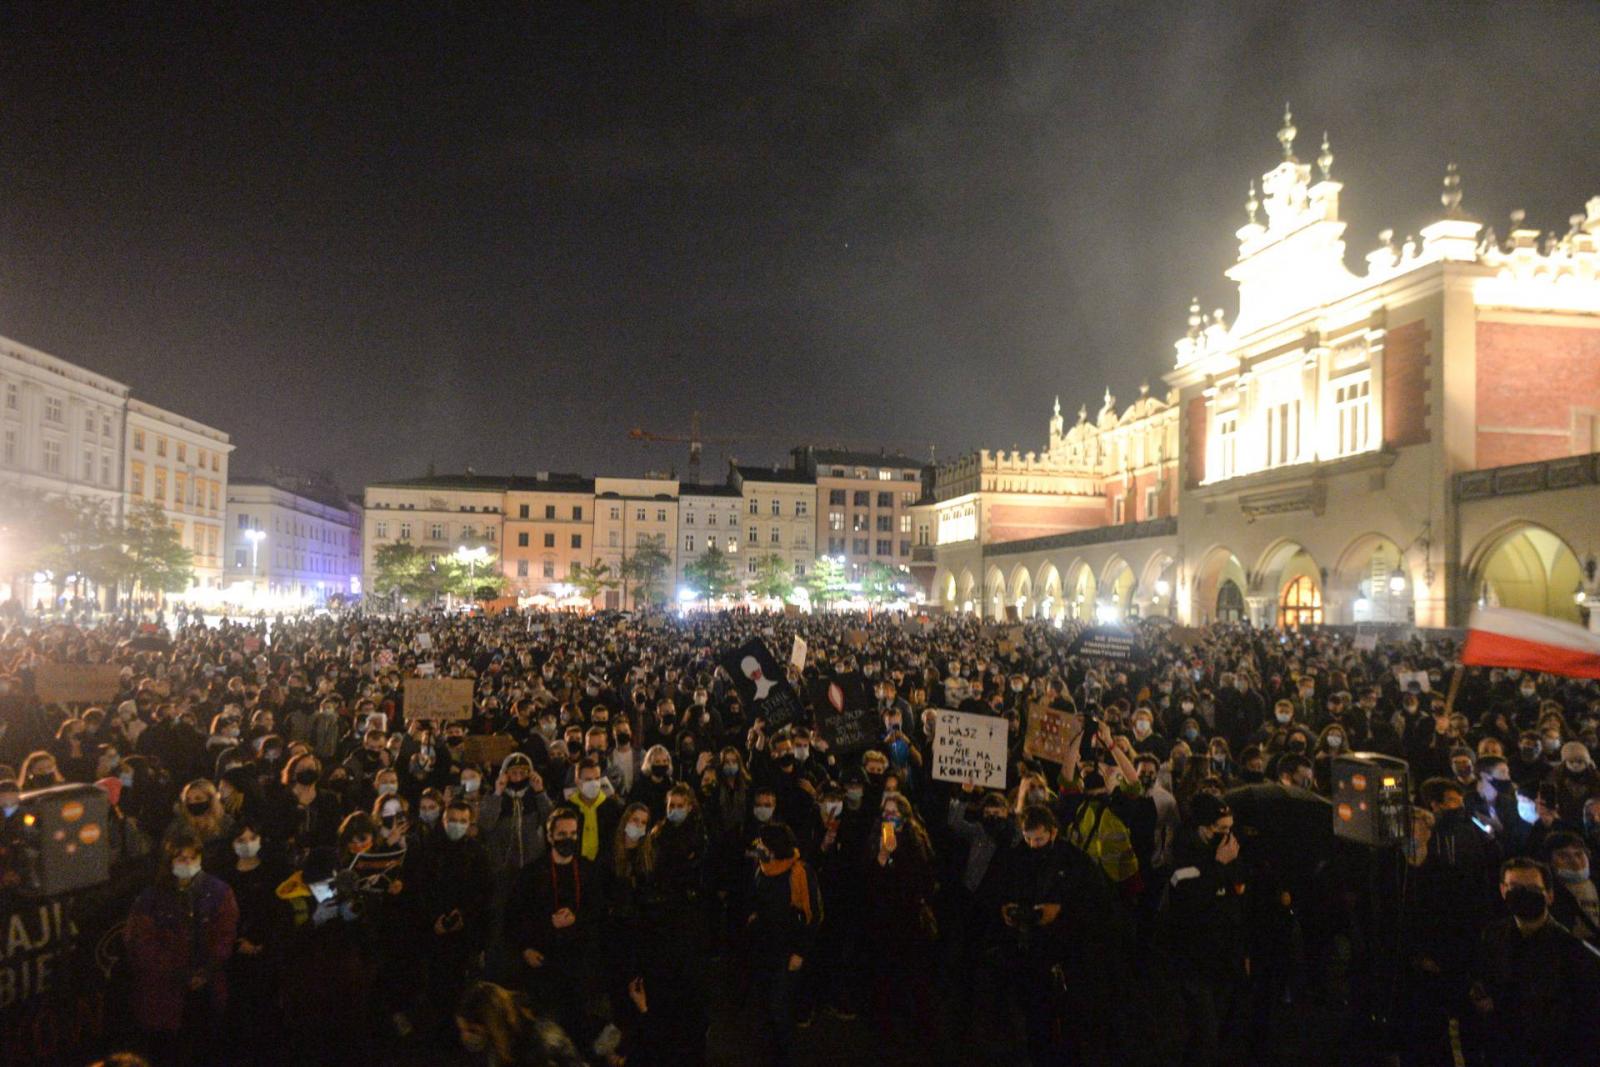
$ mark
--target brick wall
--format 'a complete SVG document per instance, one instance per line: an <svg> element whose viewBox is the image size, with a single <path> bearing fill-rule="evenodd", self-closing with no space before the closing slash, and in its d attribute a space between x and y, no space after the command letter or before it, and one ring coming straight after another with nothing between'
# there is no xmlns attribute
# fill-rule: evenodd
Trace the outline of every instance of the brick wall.
<svg viewBox="0 0 1600 1067"><path fill-rule="evenodd" d="M1585 428L1574 436L1574 416L1600 415L1600 329L1479 322L1476 331L1477 373L1476 465L1479 469L1551 459L1600 447Z"/></svg>
<svg viewBox="0 0 1600 1067"><path fill-rule="evenodd" d="M988 538L990 542L1005 542L1101 526L1106 525L1105 514L1100 507L1093 505L1080 506L1055 504L1043 505L995 504L988 509Z"/></svg>
<svg viewBox="0 0 1600 1067"><path fill-rule="evenodd" d="M1426 443L1429 439L1426 419L1431 410L1427 389L1428 349L1429 333L1424 322L1419 320L1389 330L1384 343L1384 388L1383 439L1385 444L1398 447Z"/></svg>

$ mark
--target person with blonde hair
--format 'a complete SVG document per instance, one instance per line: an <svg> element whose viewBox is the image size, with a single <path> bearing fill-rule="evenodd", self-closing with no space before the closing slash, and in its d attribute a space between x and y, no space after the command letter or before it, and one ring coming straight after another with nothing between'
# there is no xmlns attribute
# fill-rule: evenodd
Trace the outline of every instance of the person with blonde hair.
<svg viewBox="0 0 1600 1067"><path fill-rule="evenodd" d="M554 1022L538 1017L519 994L490 982L478 981L464 992L456 1008L455 1021L459 1040L463 1048L479 1057L478 1062L495 1067L582 1067L583 1062L569 1037Z"/></svg>

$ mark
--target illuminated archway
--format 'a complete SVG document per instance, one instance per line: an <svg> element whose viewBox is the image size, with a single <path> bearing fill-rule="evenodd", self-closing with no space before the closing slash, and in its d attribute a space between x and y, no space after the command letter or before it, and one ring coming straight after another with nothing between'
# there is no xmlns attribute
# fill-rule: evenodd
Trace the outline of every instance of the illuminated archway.
<svg viewBox="0 0 1600 1067"><path fill-rule="evenodd" d="M1016 608L1019 618L1026 618L1033 613L1034 605L1032 594L1032 578L1025 566L1019 563L1013 570L1008 585L1008 604Z"/></svg>
<svg viewBox="0 0 1600 1067"><path fill-rule="evenodd" d="M1473 556L1470 588L1475 603L1486 606L1503 606L1576 622L1580 620L1580 612L1574 596L1581 589L1582 571L1577 556L1565 541L1544 527L1520 521L1485 539Z"/></svg>
<svg viewBox="0 0 1600 1067"><path fill-rule="evenodd" d="M1321 590L1313 576L1301 574L1289 580L1283 588L1279 601L1277 625L1283 629L1298 629L1305 626L1321 625L1323 621L1323 607Z"/></svg>
<svg viewBox="0 0 1600 1067"><path fill-rule="evenodd" d="M1139 598L1148 603L1145 614L1170 617L1174 615L1174 592L1177 587L1177 567L1175 557L1169 552L1162 550L1153 554L1143 568L1137 589Z"/></svg>
<svg viewBox="0 0 1600 1067"><path fill-rule="evenodd" d="M1335 616L1330 605L1328 621L1358 623L1403 623L1412 621L1415 585L1396 542L1380 534L1368 533L1357 538L1341 553L1329 585L1329 593L1343 600Z"/></svg>
<svg viewBox="0 0 1600 1067"><path fill-rule="evenodd" d="M1039 613L1041 617L1052 619L1060 618L1065 610L1060 573L1053 563L1045 562L1040 566L1035 579L1035 586L1039 595Z"/></svg>
<svg viewBox="0 0 1600 1067"><path fill-rule="evenodd" d="M956 576L951 572L942 568L935 578L933 587L937 598L948 610L953 609L957 603L957 591Z"/></svg>
<svg viewBox="0 0 1600 1067"><path fill-rule="evenodd" d="M970 613L975 610L977 597L976 579L970 570L963 569L958 584L959 592L958 596L959 602L958 608L963 613Z"/></svg>
<svg viewBox="0 0 1600 1067"><path fill-rule="evenodd" d="M1006 588L1005 577L997 567L991 567L986 574L983 615L988 618L995 619L1005 618Z"/></svg>
<svg viewBox="0 0 1600 1067"><path fill-rule="evenodd" d="M1101 606L1099 616L1103 621L1119 621L1132 615L1137 615L1137 609L1133 602L1135 575L1130 565L1120 556L1113 556L1102 572L1100 580L1101 594Z"/></svg>
<svg viewBox="0 0 1600 1067"><path fill-rule="evenodd" d="M1214 546L1202 555L1200 564L1195 573L1190 622L1199 626L1214 622L1238 622L1248 618L1244 593L1248 583L1244 568L1234 553L1222 546Z"/></svg>
<svg viewBox="0 0 1600 1067"><path fill-rule="evenodd" d="M1065 592L1067 617L1076 620L1093 620L1095 616L1095 607L1097 587L1093 571L1084 560L1076 560L1069 569Z"/></svg>

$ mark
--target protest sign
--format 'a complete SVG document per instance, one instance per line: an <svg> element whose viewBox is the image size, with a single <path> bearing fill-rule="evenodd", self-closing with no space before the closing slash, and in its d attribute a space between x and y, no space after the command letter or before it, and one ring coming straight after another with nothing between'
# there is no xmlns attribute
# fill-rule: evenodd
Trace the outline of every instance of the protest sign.
<svg viewBox="0 0 1600 1067"><path fill-rule="evenodd" d="M837 757L858 753L879 743L883 734L882 722L876 708L857 708L832 712L822 723L820 731L829 748L829 752Z"/></svg>
<svg viewBox="0 0 1600 1067"><path fill-rule="evenodd" d="M1430 679L1427 671L1419 671L1409 672L1396 670L1395 675L1397 683L1402 691L1408 690L1410 684L1415 683L1422 692L1430 692Z"/></svg>
<svg viewBox="0 0 1600 1067"><path fill-rule="evenodd" d="M1004 789L1006 785L1007 743L1008 723L1002 718L943 709L937 709L932 750L933 780L959 783L972 782L985 788Z"/></svg>
<svg viewBox="0 0 1600 1067"><path fill-rule="evenodd" d="M41 703L91 703L109 701L117 695L120 687L120 668L113 664L45 663L38 664L35 670L35 691Z"/></svg>
<svg viewBox="0 0 1600 1067"><path fill-rule="evenodd" d="M1362 633L1355 636L1353 644L1354 649L1360 651L1372 651L1376 649L1378 637L1376 633Z"/></svg>
<svg viewBox="0 0 1600 1067"><path fill-rule="evenodd" d="M1176 645L1186 648L1192 648L1200 644L1204 638L1204 631L1201 627L1173 626L1167 629L1167 636Z"/></svg>
<svg viewBox="0 0 1600 1067"><path fill-rule="evenodd" d="M1014 625L1009 628L1007 632L1007 639L1012 646L1019 647L1024 643L1025 633L1024 627L1020 625Z"/></svg>
<svg viewBox="0 0 1600 1067"><path fill-rule="evenodd" d="M1006 619L1011 622L1016 622L1019 618L1019 613L1018 608L1014 605L1007 605L1005 609Z"/></svg>
<svg viewBox="0 0 1600 1067"><path fill-rule="evenodd" d="M1028 725L1023 748L1024 754L1031 757L1060 763L1064 761L1073 739L1074 726L1071 713L1040 703L1033 703L1028 710Z"/></svg>
<svg viewBox="0 0 1600 1067"><path fill-rule="evenodd" d="M1099 627L1086 630L1075 639L1069 649L1070 654L1128 662L1134 658L1136 650L1136 636L1127 630Z"/></svg>
<svg viewBox="0 0 1600 1067"><path fill-rule="evenodd" d="M796 618L800 615L800 610L798 605L790 603L785 603L784 608L784 615L788 618Z"/></svg>
<svg viewBox="0 0 1600 1067"><path fill-rule="evenodd" d="M721 662L734 682L745 704L747 720L764 719L769 731L786 725L795 719L803 710L799 697L786 678L784 670L772 656L762 640L754 638L724 656Z"/></svg>
<svg viewBox="0 0 1600 1067"><path fill-rule="evenodd" d="M462 759L465 763L477 765L487 765L496 771L503 760L515 749L515 740L508 735L500 734L491 735L469 735L464 740L462 748Z"/></svg>
<svg viewBox="0 0 1600 1067"><path fill-rule="evenodd" d="M244 639L242 643L242 650L247 653L253 654L259 652L262 646L261 638L258 636L252 636Z"/></svg>
<svg viewBox="0 0 1600 1067"><path fill-rule="evenodd" d="M866 630L860 629L852 629L846 632L846 640L851 646L859 649L866 646L868 639L868 635Z"/></svg>
<svg viewBox="0 0 1600 1067"><path fill-rule="evenodd" d="M408 721L426 720L443 721L470 719L472 713L475 682L471 679L443 678L418 678L407 678L403 684L404 710Z"/></svg>
<svg viewBox="0 0 1600 1067"><path fill-rule="evenodd" d="M430 650L434 647L431 633L423 631L417 634L415 640L416 645L419 650Z"/></svg>
<svg viewBox="0 0 1600 1067"><path fill-rule="evenodd" d="M790 657L790 663L797 671L805 668L808 645L803 638L796 636L793 640Z"/></svg>

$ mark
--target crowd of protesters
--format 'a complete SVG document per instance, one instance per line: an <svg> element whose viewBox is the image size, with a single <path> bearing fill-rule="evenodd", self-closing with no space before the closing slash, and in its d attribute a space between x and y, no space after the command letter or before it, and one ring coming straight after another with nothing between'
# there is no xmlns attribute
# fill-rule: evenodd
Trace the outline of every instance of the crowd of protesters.
<svg viewBox="0 0 1600 1067"><path fill-rule="evenodd" d="M110 799L113 879L138 886L123 930L128 1041L157 1064L363 1063L378 1049L427 1049L417 1063L690 1065L718 1061L707 1030L730 1002L752 1020L759 1063L793 1064L809 1038L860 1017L863 1062L991 1062L1048 1064L1272 1062L1275 1034L1335 1018L1327 1062L1580 1064L1600 1062L1600 902L1591 862L1600 843L1599 688L1592 682L1456 666L1452 642L1414 638L1355 647L1349 636L1213 627L1175 640L1153 623L1125 662L1073 656L1073 627L837 615L517 615L347 615L247 625L185 623L151 637L131 621L83 626L12 623L0 639L0 848L17 851L20 794L67 782L96 783ZM1406 759L1414 804L1410 840L1387 850L1335 839L1329 795L1338 758L1358 750ZM1003 718L1011 743L1004 789L934 779L931 752L939 707ZM781 663L798 634L810 646L803 669L788 669L803 710L789 722L768 724L722 663L729 650L760 637ZM40 705L32 675L44 661L120 664L120 693L100 707ZM421 674L475 679L471 718L429 722L406 714L405 679ZM1075 736L1058 764L1024 752L1031 712L1066 710ZM875 711L863 746L830 746L828 685Z"/></svg>

